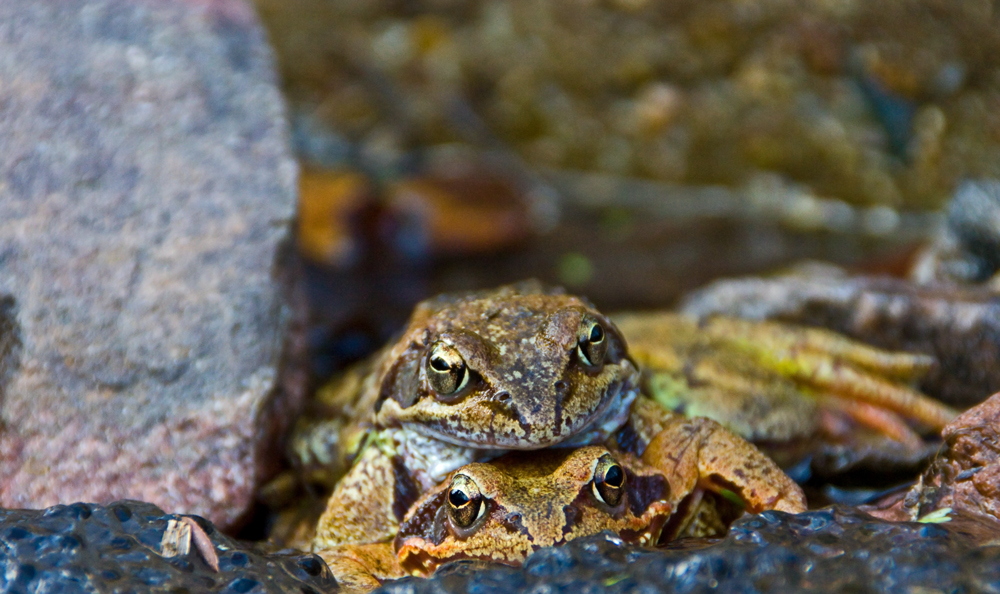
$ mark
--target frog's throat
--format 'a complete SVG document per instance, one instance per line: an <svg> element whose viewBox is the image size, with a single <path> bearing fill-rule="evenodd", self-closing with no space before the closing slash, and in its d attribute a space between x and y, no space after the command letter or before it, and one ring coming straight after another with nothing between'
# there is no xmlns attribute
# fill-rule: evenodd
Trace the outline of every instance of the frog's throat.
<svg viewBox="0 0 1000 594"><path fill-rule="evenodd" d="M403 429L450 444L481 450L531 450L549 447L573 447L602 443L627 423L631 412L631 407L639 393L639 385L628 378L610 384L600 406L592 413L589 421L574 432L562 435L553 435L552 439L541 441L530 441L523 443L492 443L472 440L438 431L433 427L417 422L407 422L402 424Z"/></svg>

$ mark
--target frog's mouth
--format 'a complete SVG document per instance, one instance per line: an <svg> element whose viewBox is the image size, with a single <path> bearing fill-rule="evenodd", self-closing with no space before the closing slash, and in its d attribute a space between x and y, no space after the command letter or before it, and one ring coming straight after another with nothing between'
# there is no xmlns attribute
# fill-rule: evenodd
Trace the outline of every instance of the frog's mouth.
<svg viewBox="0 0 1000 594"><path fill-rule="evenodd" d="M442 558L433 555L417 546L409 545L404 545L397 554L401 567L407 574L422 577L430 577L440 566L450 563L466 562L475 566L483 564L501 564L516 567L521 566L528 553L517 554L514 550L506 551L506 554L494 555L478 555L462 552L454 552Z"/></svg>
<svg viewBox="0 0 1000 594"><path fill-rule="evenodd" d="M555 427L542 428L533 427L522 419L518 418L519 432L503 434L490 429L473 432L462 427L458 421L446 419L402 423L403 427L419 434L451 444L468 448L490 450L531 450L549 447L572 447L603 442L626 424L631 411L631 407L639 392L637 372L610 383L606 389L600 405L581 423L565 423L566 426L578 425L567 432L560 415L556 416ZM489 427L489 421L482 424Z"/></svg>

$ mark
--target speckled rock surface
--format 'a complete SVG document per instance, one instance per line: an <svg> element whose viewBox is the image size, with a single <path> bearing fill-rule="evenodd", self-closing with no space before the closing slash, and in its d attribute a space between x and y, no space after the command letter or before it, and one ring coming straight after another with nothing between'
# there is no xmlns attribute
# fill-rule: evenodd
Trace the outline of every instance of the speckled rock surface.
<svg viewBox="0 0 1000 594"><path fill-rule="evenodd" d="M962 413L942 430L943 446L929 467L906 494L899 493L876 503L865 510L881 518L896 520L907 520L927 517L931 514L946 514L950 519L951 525L964 524L970 536L984 543L1000 543L1000 394L995 394L984 402Z"/></svg>
<svg viewBox="0 0 1000 594"><path fill-rule="evenodd" d="M288 315L278 276L294 210L296 169L288 151L283 109L266 40L250 6L239 0L96 0L68 4L52 0L10 0L0 4L0 404L0 506L41 508L58 502L144 499L173 512L198 513L227 528L245 512L268 461L257 444L268 443L295 403L282 402L274 390Z"/></svg>
<svg viewBox="0 0 1000 594"><path fill-rule="evenodd" d="M169 521L179 519L150 504L132 501L120 501L106 507L80 503L56 506L45 510L0 510L0 591L9 593L46 592L76 593L91 592L219 592L239 594L262 594L266 592L292 592L304 594L335 591L336 582L320 558L311 554L264 554L256 552L222 535L204 520L195 519L205 530L218 556L218 572L212 570L193 546L187 554L166 557L162 555L161 542Z"/></svg>
<svg viewBox="0 0 1000 594"><path fill-rule="evenodd" d="M386 584L379 593L413 594L542 592L584 594L592 592L762 592L1000 592L1000 547L975 547L963 531L947 524L891 523L848 509L828 508L797 515L769 512L739 520L726 538L714 544L690 542L664 551L626 547L607 534L573 540L566 546L538 551L521 569L475 562L460 562L445 566L432 579L407 578ZM168 520L179 519L145 503L122 501L108 505L76 504L37 511L0 510L0 592L157 592L161 591L290 592L309 594L335 591L335 580L315 555L290 553L259 553L219 534L210 524L199 520L219 557L219 573L211 571L197 551L168 559L161 556L161 543Z"/></svg>
<svg viewBox="0 0 1000 594"><path fill-rule="evenodd" d="M445 567L431 580L409 578L388 584L377 592L403 594L438 594L466 592L481 594L521 592L590 594L607 592L744 593L799 592L1000 592L1000 547L974 548L946 525L883 522L857 512L831 508L793 516L774 511L738 520L727 538L704 549L655 551L623 547L604 536L581 538L559 548L542 550L531 557L523 570L462 562Z"/></svg>
<svg viewBox="0 0 1000 594"><path fill-rule="evenodd" d="M681 307L683 312L698 316L720 313L752 319L772 319L832 329L883 348L933 354L940 366L926 377L921 386L926 393L962 408L976 404L1000 389L1000 368L995 363L1000 357L1000 296L988 289L972 287L919 286L902 280L866 277L843 278L829 274L823 276L763 278L754 277L719 281L687 296Z"/></svg>

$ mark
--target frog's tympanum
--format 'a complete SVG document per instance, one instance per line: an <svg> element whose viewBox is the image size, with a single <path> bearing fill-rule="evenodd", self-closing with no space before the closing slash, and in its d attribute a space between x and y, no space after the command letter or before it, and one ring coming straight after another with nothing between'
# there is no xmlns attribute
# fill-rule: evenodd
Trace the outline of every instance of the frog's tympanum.
<svg viewBox="0 0 1000 594"><path fill-rule="evenodd" d="M710 490L741 501L752 513L768 509L796 512L806 509L802 490L755 447L706 418L687 419L638 394L641 376L616 325L585 301L529 282L485 292L435 298L418 305L401 338L377 355L363 375L348 375L333 396L345 419L341 448L355 463L336 487L319 522L311 548L317 552L342 545L387 542L394 538L406 513L420 496L432 490L454 470L469 463L492 459L508 451L611 443L628 453L641 455L668 480L674 503L695 492Z"/></svg>
<svg viewBox="0 0 1000 594"><path fill-rule="evenodd" d="M542 547L557 545L579 537L611 530L623 541L635 544L655 544L673 509L668 483L662 475L630 454L592 445L575 450L562 448L531 452L516 452L487 463L474 463L463 466L421 497L404 517L394 542L363 546L349 545L320 552L345 587L362 590L377 586L380 582L405 575L427 576L443 563L465 558L519 566L529 554Z"/></svg>

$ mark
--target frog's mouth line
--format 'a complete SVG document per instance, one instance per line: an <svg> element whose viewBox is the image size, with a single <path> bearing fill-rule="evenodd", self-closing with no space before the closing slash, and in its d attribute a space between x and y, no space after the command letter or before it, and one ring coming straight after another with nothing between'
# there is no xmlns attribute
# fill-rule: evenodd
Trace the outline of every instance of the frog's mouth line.
<svg viewBox="0 0 1000 594"><path fill-rule="evenodd" d="M454 445L475 449L488 450L532 450L550 447L573 447L603 442L625 424L630 414L632 404L639 393L638 382L632 381L634 377L630 376L610 384L605 391L606 397L602 399L603 403L590 415L590 419L569 435L555 435L545 441L525 443L521 441L513 440L509 443L498 443L494 436L490 441L468 439L441 431L425 422L413 422L403 423L403 427L416 433ZM530 427L525 427L529 434L533 432Z"/></svg>
<svg viewBox="0 0 1000 594"><path fill-rule="evenodd" d="M497 563L514 567L520 567L523 563L523 558L519 560L513 560L498 556L482 555L477 555L461 552L454 553L445 558L437 558L418 548L405 546L398 553L402 568L409 574L421 577L428 577L435 573L440 566L455 562L466 562Z"/></svg>

